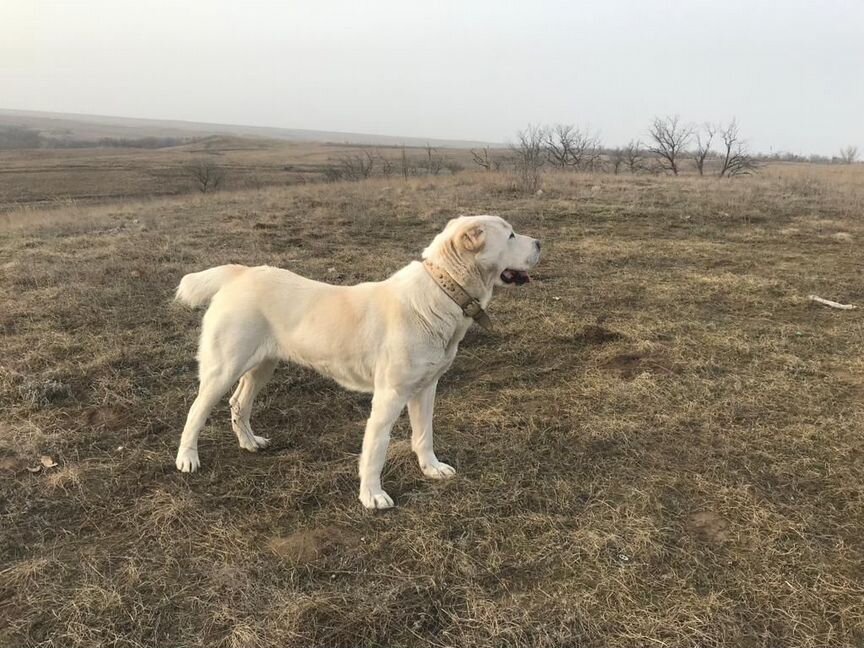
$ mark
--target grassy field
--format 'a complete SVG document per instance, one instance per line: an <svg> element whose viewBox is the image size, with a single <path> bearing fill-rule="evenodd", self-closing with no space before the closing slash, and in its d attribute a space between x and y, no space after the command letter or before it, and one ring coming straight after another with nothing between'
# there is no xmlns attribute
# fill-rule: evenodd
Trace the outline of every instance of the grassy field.
<svg viewBox="0 0 864 648"><path fill-rule="evenodd" d="M204 160L218 167L224 177L223 190L256 189L272 186L288 186L321 181L328 170L339 169L343 159L364 159L367 153L375 157L374 174L381 176L384 158L392 164L391 173L399 177L402 148L283 141L221 136L211 136L191 143L159 149L124 148L89 148L0 150L0 214L27 207L62 207L72 204L85 205L196 193L199 188L188 167ZM436 148L433 153L434 158L468 167L472 166L470 149ZM428 153L423 147L406 147L405 152L409 165L416 167L424 164Z"/></svg>
<svg viewBox="0 0 864 648"><path fill-rule="evenodd" d="M639 647L857 647L864 644L864 332L860 311L838 311L809 303L808 294L864 305L860 245L864 237L864 166L850 167L768 167L759 176L733 180L548 174L541 195L520 195L506 175L484 174L271 188L129 202L6 210L0 236L0 645L69 648L164 646L201 647L520 646ZM272 449L255 455L239 449L230 428L227 402L217 409L202 437L203 471L188 476L174 470L175 445L195 390L195 350L200 314L171 303L172 292L183 273L226 262L279 265L325 281L348 283L382 278L415 257L451 215L496 212L544 243L544 259L525 288L502 290L489 308L499 334L471 331L439 388L435 448L459 473L447 483L424 480L409 449L407 418L398 422L383 482L398 508L370 514L357 502L356 462L369 401L307 371L284 365L261 396L252 417L257 432L273 439Z"/></svg>

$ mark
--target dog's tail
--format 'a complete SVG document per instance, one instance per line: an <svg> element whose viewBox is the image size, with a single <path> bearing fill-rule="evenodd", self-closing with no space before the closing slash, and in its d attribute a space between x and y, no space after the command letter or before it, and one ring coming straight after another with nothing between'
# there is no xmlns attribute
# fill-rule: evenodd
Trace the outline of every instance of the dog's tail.
<svg viewBox="0 0 864 648"><path fill-rule="evenodd" d="M206 305L221 288L248 268L244 265L224 265L185 275L176 290L175 299L193 308Z"/></svg>

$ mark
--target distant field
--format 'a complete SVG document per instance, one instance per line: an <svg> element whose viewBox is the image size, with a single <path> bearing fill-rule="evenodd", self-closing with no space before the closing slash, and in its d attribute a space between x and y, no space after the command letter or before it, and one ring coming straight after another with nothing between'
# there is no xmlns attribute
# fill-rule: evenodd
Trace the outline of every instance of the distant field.
<svg viewBox="0 0 864 648"><path fill-rule="evenodd" d="M808 302L809 293L864 306L860 248L864 235L864 167L771 166L755 177L733 179L544 174L541 194L521 194L506 173L481 173L329 184L296 184L282 165L320 165L332 149L281 145L214 153L232 169L248 164L275 186L172 197L177 165L197 151L131 152L66 152L0 158L0 331L0 646L68 648L160 646L303 647L415 646L637 648L745 647L858 648L864 644L864 329L861 311L836 311ZM459 474L448 483L424 480L410 453L406 419L398 422L383 481L398 507L382 515L365 512L357 500L356 462L369 401L307 371L283 366L257 402L252 425L274 441L272 449L256 455L238 449L223 402L202 435L203 471L180 475L172 465L177 440L195 389L195 349L200 316L170 302L182 274L226 262L276 265L341 284L382 278L417 256L450 216L495 212L544 242L544 258L528 287L500 291L489 310L499 333L470 332L450 373L442 379L436 415L436 448ZM58 464L32 473L44 455ZM93 195L102 205L62 198Z"/></svg>
<svg viewBox="0 0 864 648"><path fill-rule="evenodd" d="M231 190L280 186L322 181L328 169L338 169L343 157L363 157L366 152L396 164L401 158L403 148L311 143L296 143L246 138L213 136L190 144L154 150L126 148L38 149L10 151L0 151L0 212L31 205L47 205L73 201L88 203L184 194L197 191L196 184L187 167L200 160L206 160L218 166L225 178L221 190ZM469 149L435 149L434 156L467 167L472 164ZM425 148L406 147L405 154L413 163L422 164L427 156Z"/></svg>
<svg viewBox="0 0 864 648"><path fill-rule="evenodd" d="M0 126L24 126L35 129L49 136L60 138L66 137L77 139L163 137L244 137L303 143L315 143L319 142L375 146L424 146L428 143L436 147L465 148L485 145L481 142L414 137L391 136L361 133L264 127L171 120L166 120L5 109L0 108Z"/></svg>

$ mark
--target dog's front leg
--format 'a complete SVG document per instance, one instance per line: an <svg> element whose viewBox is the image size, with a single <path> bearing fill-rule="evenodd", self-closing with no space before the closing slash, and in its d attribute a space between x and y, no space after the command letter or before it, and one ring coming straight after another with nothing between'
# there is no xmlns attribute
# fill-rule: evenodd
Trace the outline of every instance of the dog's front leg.
<svg viewBox="0 0 864 648"><path fill-rule="evenodd" d="M366 426L359 463L360 488L359 499L367 509L385 509L394 506L392 499L381 487L381 474L386 457L392 427L405 405L405 398L394 389L376 389L373 396L371 413Z"/></svg>
<svg viewBox="0 0 864 648"><path fill-rule="evenodd" d="M433 443L433 413L437 384L437 380L430 385L424 388L408 401L408 408L412 432L411 446L417 457L421 470L428 478L442 479L452 477L455 473L455 469L449 465L438 460L434 452Z"/></svg>

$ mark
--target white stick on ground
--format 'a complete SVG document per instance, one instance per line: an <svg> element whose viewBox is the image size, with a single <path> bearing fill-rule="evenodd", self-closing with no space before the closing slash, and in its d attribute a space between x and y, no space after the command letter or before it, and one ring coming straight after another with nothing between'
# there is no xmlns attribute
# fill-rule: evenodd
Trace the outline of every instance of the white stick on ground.
<svg viewBox="0 0 864 648"><path fill-rule="evenodd" d="M842 304L837 302L824 299L815 295L809 295L810 300L829 307L837 309L846 310L853 310L857 308L857 306L848 304Z"/></svg>

